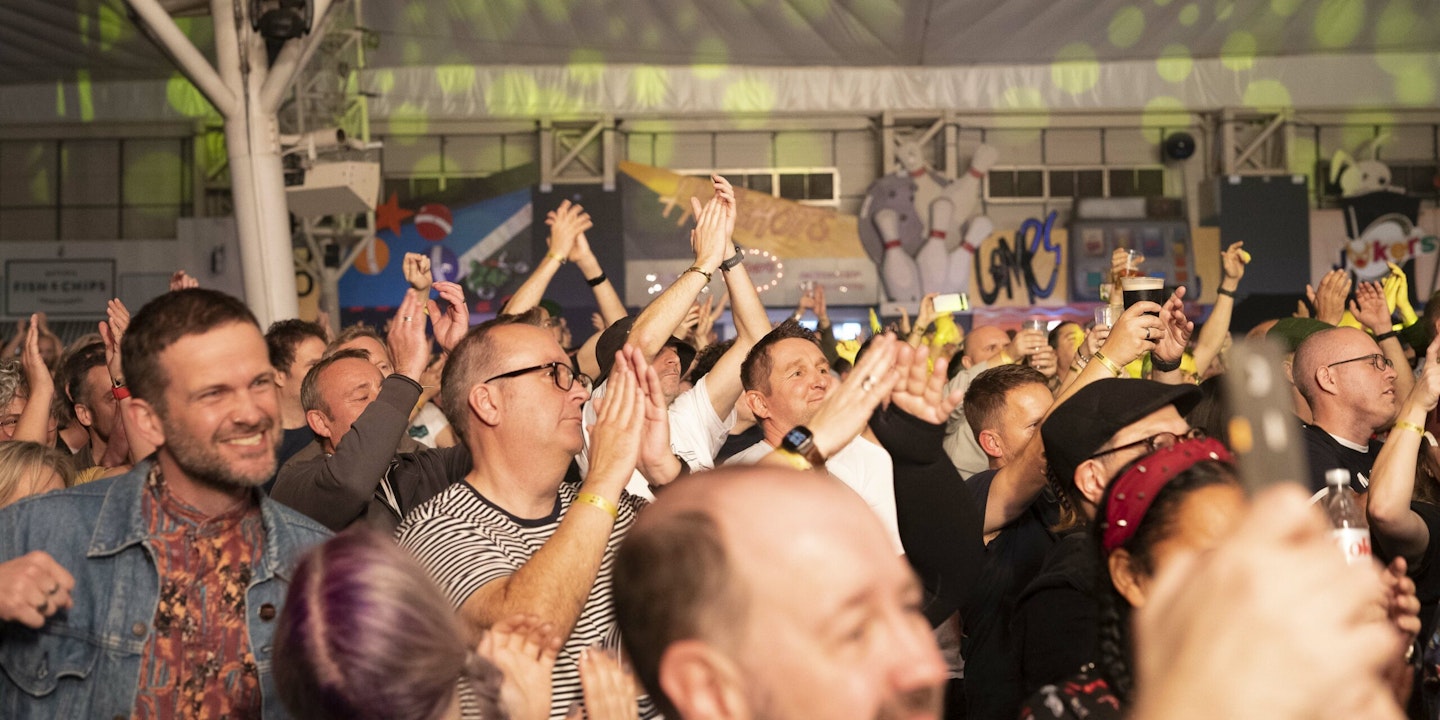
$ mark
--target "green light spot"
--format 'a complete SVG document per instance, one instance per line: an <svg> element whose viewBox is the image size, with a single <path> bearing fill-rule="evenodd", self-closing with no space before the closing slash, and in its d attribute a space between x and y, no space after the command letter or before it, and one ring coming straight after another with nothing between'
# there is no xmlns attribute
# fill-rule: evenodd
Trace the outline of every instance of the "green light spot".
<svg viewBox="0 0 1440 720"><path fill-rule="evenodd" d="M1359 151L1362 145L1373 140L1376 136L1390 131L1396 120L1393 113L1380 110L1363 110L1345 114L1343 121L1345 125L1341 133L1342 143L1341 147L1352 153ZM1366 157L1356 159L1369 159L1367 154Z"/></svg>
<svg viewBox="0 0 1440 720"><path fill-rule="evenodd" d="M1294 14L1300 7L1303 3L1303 0L1271 0L1270 4L1270 8L1273 13L1282 17L1288 17Z"/></svg>
<svg viewBox="0 0 1440 720"><path fill-rule="evenodd" d="M667 70L656 66L638 66L632 71L630 80L631 90L637 105L644 108L658 107L665 98L669 85Z"/></svg>
<svg viewBox="0 0 1440 720"><path fill-rule="evenodd" d="M1384 9L1376 20L1375 34L1376 44L1382 50L1403 46L1412 38L1421 38L1426 36L1425 21L1413 11L1410 0L1392 0Z"/></svg>
<svg viewBox="0 0 1440 720"><path fill-rule="evenodd" d="M1402 74L1397 74L1394 79L1395 95L1399 102L1409 105L1431 105L1435 98L1435 81L1433 75L1428 68L1422 65Z"/></svg>
<svg viewBox="0 0 1440 720"><path fill-rule="evenodd" d="M830 142L828 138L816 133L778 133L775 137L776 164L782 166L820 166L832 164L830 160Z"/></svg>
<svg viewBox="0 0 1440 720"><path fill-rule="evenodd" d="M722 75L729 60L728 49L724 41L714 36L706 36L696 43L693 59L694 63L692 70L696 77L707 79L715 79Z"/></svg>
<svg viewBox="0 0 1440 720"><path fill-rule="evenodd" d="M776 106L777 98L775 90L770 84L756 80L745 79L729 83L726 87L722 100L722 107L725 112L735 114L752 114L772 112Z"/></svg>
<svg viewBox="0 0 1440 720"><path fill-rule="evenodd" d="M1355 40L1365 23L1365 3L1358 0L1324 0L1316 11L1314 23L1314 38L1323 49L1339 49L1348 46Z"/></svg>
<svg viewBox="0 0 1440 720"><path fill-rule="evenodd" d="M89 69L79 69L77 73L76 87L80 109L81 118L83 122L92 122L94 118L93 89Z"/></svg>
<svg viewBox="0 0 1440 720"><path fill-rule="evenodd" d="M1316 164L1318 159L1318 152L1314 138L1297 133L1287 145L1289 153L1288 160L1288 171L1292 174L1304 175L1307 179L1307 187L1313 190L1315 181Z"/></svg>
<svg viewBox="0 0 1440 720"><path fill-rule="evenodd" d="M439 174L442 172L443 164L442 156L438 153L431 153L420 157L415 160L410 169L411 173L422 175L428 175Z"/></svg>
<svg viewBox="0 0 1440 720"><path fill-rule="evenodd" d="M1014 147L1025 147L1039 142L1041 130L1049 125L1050 116L1043 94L1033 86L1009 87L1000 97L996 107L1003 112L995 115L994 126L1005 131L987 135L987 142Z"/></svg>
<svg viewBox="0 0 1440 720"><path fill-rule="evenodd" d="M427 12L428 4L419 2L407 4L403 13L404 21L412 26L418 27L426 25L427 21Z"/></svg>
<svg viewBox="0 0 1440 720"><path fill-rule="evenodd" d="M1180 99L1172 96L1158 96L1148 101L1142 112L1142 134L1149 143L1157 145L1161 142L1163 133L1188 126L1193 120Z"/></svg>
<svg viewBox="0 0 1440 720"><path fill-rule="evenodd" d="M391 112L389 118L389 135L386 142L393 141L403 145L410 145L415 143L418 137L425 135L428 131L428 119L423 110L409 102L405 102ZM487 101L489 93L487 89Z"/></svg>
<svg viewBox="0 0 1440 720"><path fill-rule="evenodd" d="M65 87L63 81L56 81L56 116L61 118L65 117L67 113Z"/></svg>
<svg viewBox="0 0 1440 720"><path fill-rule="evenodd" d="M150 152L132 160L128 158L123 173L123 198L126 203L139 205L173 203L182 197L182 184L181 161L177 154L170 152Z"/></svg>
<svg viewBox="0 0 1440 720"><path fill-rule="evenodd" d="M476 77L476 68L471 65L441 65L434 68L437 83L445 96L450 96L462 93L474 86Z"/></svg>
<svg viewBox="0 0 1440 720"><path fill-rule="evenodd" d="M580 48L572 52L567 67L571 81L583 86L593 86L602 79L604 71L604 57L600 51Z"/></svg>
<svg viewBox="0 0 1440 720"><path fill-rule="evenodd" d="M186 117L193 118L213 117L218 120L219 115L195 86L180 73L176 72L168 80L166 89L167 101L176 112Z"/></svg>
<svg viewBox="0 0 1440 720"><path fill-rule="evenodd" d="M112 50L115 44L128 36L134 27L127 18L114 8L107 4L99 6L98 15L98 20L100 39L100 48L104 53Z"/></svg>
<svg viewBox="0 0 1440 720"><path fill-rule="evenodd" d="M1198 5L1194 3L1190 3L1182 8L1178 18L1180 23L1184 26L1188 27L1193 25L1199 20L1200 12Z"/></svg>
<svg viewBox="0 0 1440 720"><path fill-rule="evenodd" d="M1226 21L1232 16L1236 5L1235 0L1218 0L1216 4L1216 20L1221 22Z"/></svg>
<svg viewBox="0 0 1440 720"><path fill-rule="evenodd" d="M1281 82L1274 80L1257 80L1250 83L1245 90L1242 97L1242 102L1245 106L1252 107L1265 112L1276 112L1290 108L1293 104L1289 91Z"/></svg>
<svg viewBox="0 0 1440 720"><path fill-rule="evenodd" d="M1078 42L1066 45L1057 52L1055 61L1051 67L1052 82L1059 88L1072 95L1077 95L1091 90L1098 82L1100 71L1095 51L1086 43Z"/></svg>
<svg viewBox="0 0 1440 720"><path fill-rule="evenodd" d="M1112 18L1108 30L1108 36L1111 44L1119 48L1129 48L1139 41L1145 30L1145 15L1138 7L1128 6L1118 11Z"/></svg>
<svg viewBox="0 0 1440 720"><path fill-rule="evenodd" d="M1228 35L1221 48L1221 59L1224 66L1234 71L1239 71L1251 68L1254 64L1256 54L1257 44L1255 37L1251 33L1244 31L1236 31Z"/></svg>
<svg viewBox="0 0 1440 720"><path fill-rule="evenodd" d="M1376 64L1389 74L1396 76L1413 74L1419 72L1425 72L1431 63L1430 56L1411 54L1383 53L1375 56Z"/></svg>
<svg viewBox="0 0 1440 720"><path fill-rule="evenodd" d="M90 43L89 31L90 29L90 18L86 15L82 14L78 16L78 27L80 39L83 45L88 47Z"/></svg>
<svg viewBox="0 0 1440 720"><path fill-rule="evenodd" d="M1174 83L1183 82L1190 74L1193 67L1193 60L1186 46L1179 44L1171 44L1163 48L1157 61L1157 72L1164 80Z"/></svg>
<svg viewBox="0 0 1440 720"><path fill-rule="evenodd" d="M382 95L390 92L394 89L395 83L394 71L388 69L382 69L375 72L373 76L373 91L378 94Z"/></svg>

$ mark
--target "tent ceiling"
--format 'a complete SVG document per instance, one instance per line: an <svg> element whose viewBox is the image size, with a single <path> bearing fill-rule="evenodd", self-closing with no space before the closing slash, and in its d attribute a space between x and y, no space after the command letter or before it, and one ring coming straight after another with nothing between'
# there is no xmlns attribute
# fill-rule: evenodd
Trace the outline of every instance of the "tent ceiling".
<svg viewBox="0 0 1440 720"><path fill-rule="evenodd" d="M790 66L936 66L1051 62L1058 59L1096 60L1152 59L1163 55L1247 57L1328 53L1429 52L1440 50L1440 3L1424 0L824 0L444 0L366 0L365 24L380 31L381 45L372 58L372 67L594 63L699 64ZM132 24L122 0L0 0L0 85L170 77L174 67ZM182 19L182 25L203 48L209 47L209 17Z"/></svg>

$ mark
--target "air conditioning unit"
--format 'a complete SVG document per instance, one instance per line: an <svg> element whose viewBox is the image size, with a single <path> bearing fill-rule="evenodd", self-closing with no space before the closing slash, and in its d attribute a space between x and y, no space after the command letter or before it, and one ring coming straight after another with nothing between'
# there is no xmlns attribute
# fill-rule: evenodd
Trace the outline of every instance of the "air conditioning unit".
<svg viewBox="0 0 1440 720"><path fill-rule="evenodd" d="M381 181L381 164L374 162L320 162L310 167L288 172L285 179L289 210L297 216L308 217L342 214L359 214L373 211L378 201Z"/></svg>

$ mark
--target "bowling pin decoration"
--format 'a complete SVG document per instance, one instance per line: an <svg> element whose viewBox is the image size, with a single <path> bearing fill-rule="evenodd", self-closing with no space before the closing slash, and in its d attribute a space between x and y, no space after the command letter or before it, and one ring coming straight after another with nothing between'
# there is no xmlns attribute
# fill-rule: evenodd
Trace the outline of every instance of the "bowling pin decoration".
<svg viewBox="0 0 1440 720"><path fill-rule="evenodd" d="M974 219L967 230L963 240L949 255L948 269L946 281L948 287L954 292L967 293L972 274L975 255L980 245L993 231L993 223L986 217L982 216Z"/></svg>
<svg viewBox="0 0 1440 720"><path fill-rule="evenodd" d="M954 211L954 203L948 198L943 196L933 201L929 209L930 220L928 236L918 251L915 260L919 271L922 294L949 292L954 290L947 284L948 268L948 254L946 242Z"/></svg>
<svg viewBox="0 0 1440 720"><path fill-rule="evenodd" d="M932 224L928 224L931 219L930 210L933 203L944 194L945 189L937 180L924 160L924 152L919 143L911 140L897 141L896 157L905 172L909 175L913 192L913 204L916 213L915 217L925 224L923 237L928 237L928 232L937 228ZM949 231L942 226L941 230Z"/></svg>
<svg viewBox="0 0 1440 720"><path fill-rule="evenodd" d="M995 164L998 158L998 150L992 146L982 144L975 149L970 166L965 174L945 188L945 195L955 203L955 217L959 223L965 222L980 206L982 179Z"/></svg>
<svg viewBox="0 0 1440 720"><path fill-rule="evenodd" d="M915 302L919 300L920 278L916 262L903 249L899 231L899 213L893 209L886 208L875 213L873 221L882 239L884 247L881 263L881 276L891 300L897 302Z"/></svg>

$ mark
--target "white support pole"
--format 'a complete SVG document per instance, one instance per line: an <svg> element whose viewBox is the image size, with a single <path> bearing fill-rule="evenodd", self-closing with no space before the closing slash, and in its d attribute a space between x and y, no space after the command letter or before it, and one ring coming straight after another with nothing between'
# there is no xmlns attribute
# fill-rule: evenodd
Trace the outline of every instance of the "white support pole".
<svg viewBox="0 0 1440 720"><path fill-rule="evenodd" d="M193 44L157 0L127 0L129 5L152 32L159 43L169 52L185 75L210 102L222 116L228 117L235 111L237 99L233 88L227 86L205 57ZM220 23L220 16L216 16L216 23Z"/></svg>

